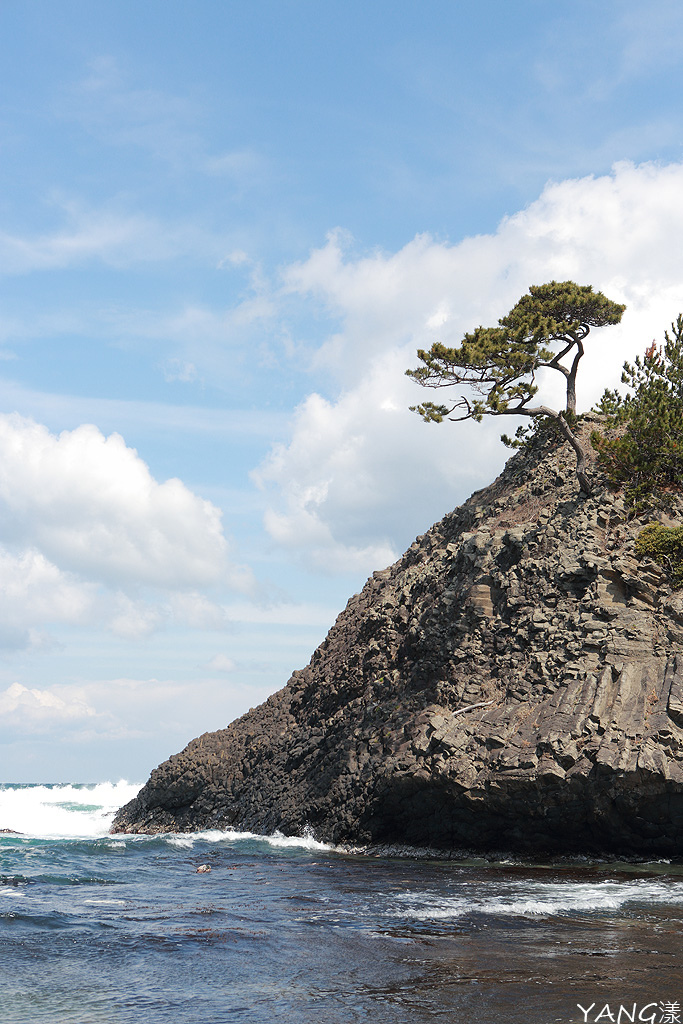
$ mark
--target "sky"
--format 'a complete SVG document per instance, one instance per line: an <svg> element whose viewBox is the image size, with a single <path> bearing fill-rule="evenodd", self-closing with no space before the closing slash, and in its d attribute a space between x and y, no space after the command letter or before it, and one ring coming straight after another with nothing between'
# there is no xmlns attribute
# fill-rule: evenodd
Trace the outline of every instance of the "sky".
<svg viewBox="0 0 683 1024"><path fill-rule="evenodd" d="M600 0L499 2L312 0L116 0L11 0L0 5L0 782L143 781L153 767L204 731L223 727L280 687L305 664L350 596L438 519L499 473L509 453L500 442L501 422L424 424L407 408L424 396L404 372L436 340L452 345L478 324L494 325L534 283L572 279L627 305L621 325L591 333L578 384L580 408L587 409L619 381L622 364L661 336L683 307L683 7L673 0ZM561 400L556 382L545 379L540 396L549 404Z"/></svg>

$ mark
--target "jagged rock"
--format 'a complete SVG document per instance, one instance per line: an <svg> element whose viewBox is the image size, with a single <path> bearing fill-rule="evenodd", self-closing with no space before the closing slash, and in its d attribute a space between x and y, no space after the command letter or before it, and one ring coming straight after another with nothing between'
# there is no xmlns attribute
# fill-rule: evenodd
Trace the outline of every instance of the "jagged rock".
<svg viewBox="0 0 683 1024"><path fill-rule="evenodd" d="M400 561L369 579L361 594L353 596L305 670L296 672L284 688L226 729L201 736L156 769L139 795L119 811L112 830L143 832L233 827L268 833L276 829L294 835L309 826L320 839L347 844L402 844L444 849L586 852L667 855L683 852L683 602L657 564L634 557L634 540L644 521L629 520L621 497L610 492L593 467L594 496L582 496L573 477L571 451L540 447L512 458L499 478L416 540ZM679 498L673 513L680 522L683 504Z"/></svg>

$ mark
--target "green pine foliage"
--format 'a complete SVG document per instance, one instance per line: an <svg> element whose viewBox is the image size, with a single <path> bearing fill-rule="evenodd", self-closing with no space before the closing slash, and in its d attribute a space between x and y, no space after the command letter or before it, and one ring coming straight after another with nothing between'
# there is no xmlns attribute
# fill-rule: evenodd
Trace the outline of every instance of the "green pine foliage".
<svg viewBox="0 0 683 1024"><path fill-rule="evenodd" d="M683 487L683 316L679 315L670 332L666 330L664 345L658 348L654 343L646 350L643 358L637 357L634 365L625 362L621 381L629 386L631 392L624 398L616 391L605 391L597 410L606 418L609 433L593 432L591 441L598 454L598 460L613 487L624 488L627 503L636 513L657 505L666 505L671 495Z"/></svg>
<svg viewBox="0 0 683 1024"><path fill-rule="evenodd" d="M648 556L664 568L669 576L674 587L678 588L683 587L683 527L667 527L658 523L651 523L640 532L635 544L635 552L637 556L642 557Z"/></svg>
<svg viewBox="0 0 683 1024"><path fill-rule="evenodd" d="M441 422L445 419L481 421L484 415L509 415L530 417L531 428L519 428L514 439L504 436L503 441L513 447L527 446L536 435L547 430L547 424L536 427L537 421L553 421L557 430L575 451L577 478L582 491L590 495L591 489L586 470L586 451L580 438L571 430L576 414L576 380L579 363L584 353L584 341L592 328L620 323L625 307L610 300L590 286L580 286L571 281L550 283L531 287L496 327L479 327L465 335L459 345L452 348L436 341L429 351L419 349L417 354L422 365L405 373L425 388L456 388L457 392L450 404L425 401L410 408L428 422ZM566 410L555 410L541 404L532 405L532 400L537 393L536 374L542 367L562 373L566 382Z"/></svg>
<svg viewBox="0 0 683 1024"><path fill-rule="evenodd" d="M538 391L535 381L536 372L544 366L564 374L567 384L567 412L576 412L576 371L584 352L583 343L591 328L620 322L625 308L587 286L552 281L544 285L532 286L495 328L480 327L465 335L458 347L448 347L439 342L434 343L429 351L417 350L422 366L405 372L424 387L437 388L466 385L470 393L461 393L452 405L425 402L411 408L427 421L440 422L457 410L456 419L473 419L480 422L484 415L516 414L534 415L527 405ZM572 360L567 367L561 361L566 356Z"/></svg>

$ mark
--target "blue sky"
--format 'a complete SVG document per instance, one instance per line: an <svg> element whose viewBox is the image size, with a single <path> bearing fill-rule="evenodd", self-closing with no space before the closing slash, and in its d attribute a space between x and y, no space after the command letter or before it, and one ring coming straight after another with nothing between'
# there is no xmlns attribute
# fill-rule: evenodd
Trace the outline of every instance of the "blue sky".
<svg viewBox="0 0 683 1024"><path fill-rule="evenodd" d="M569 278L596 286L629 307L621 325L591 340L579 400L585 408L618 379L622 360L640 351L683 310L683 111L680 89L683 11L675 2L476 3L230 2L15 0L0 7L0 774L7 781L138 779L200 731L221 727L280 687L307 659L351 594L438 518L494 476L505 460L498 423L429 427L407 412L416 386L402 375L418 348L497 320L532 283Z"/></svg>

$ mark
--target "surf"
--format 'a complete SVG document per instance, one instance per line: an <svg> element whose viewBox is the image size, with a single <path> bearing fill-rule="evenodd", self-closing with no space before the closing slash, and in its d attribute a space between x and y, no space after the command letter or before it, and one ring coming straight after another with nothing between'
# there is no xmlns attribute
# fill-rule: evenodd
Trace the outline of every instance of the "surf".
<svg viewBox="0 0 683 1024"><path fill-rule="evenodd" d="M61 839L76 838L93 839L106 836L117 809L136 796L141 787L141 783L132 783L122 779L116 782L106 782L91 784L0 784L0 828L21 834L30 838Z"/></svg>

